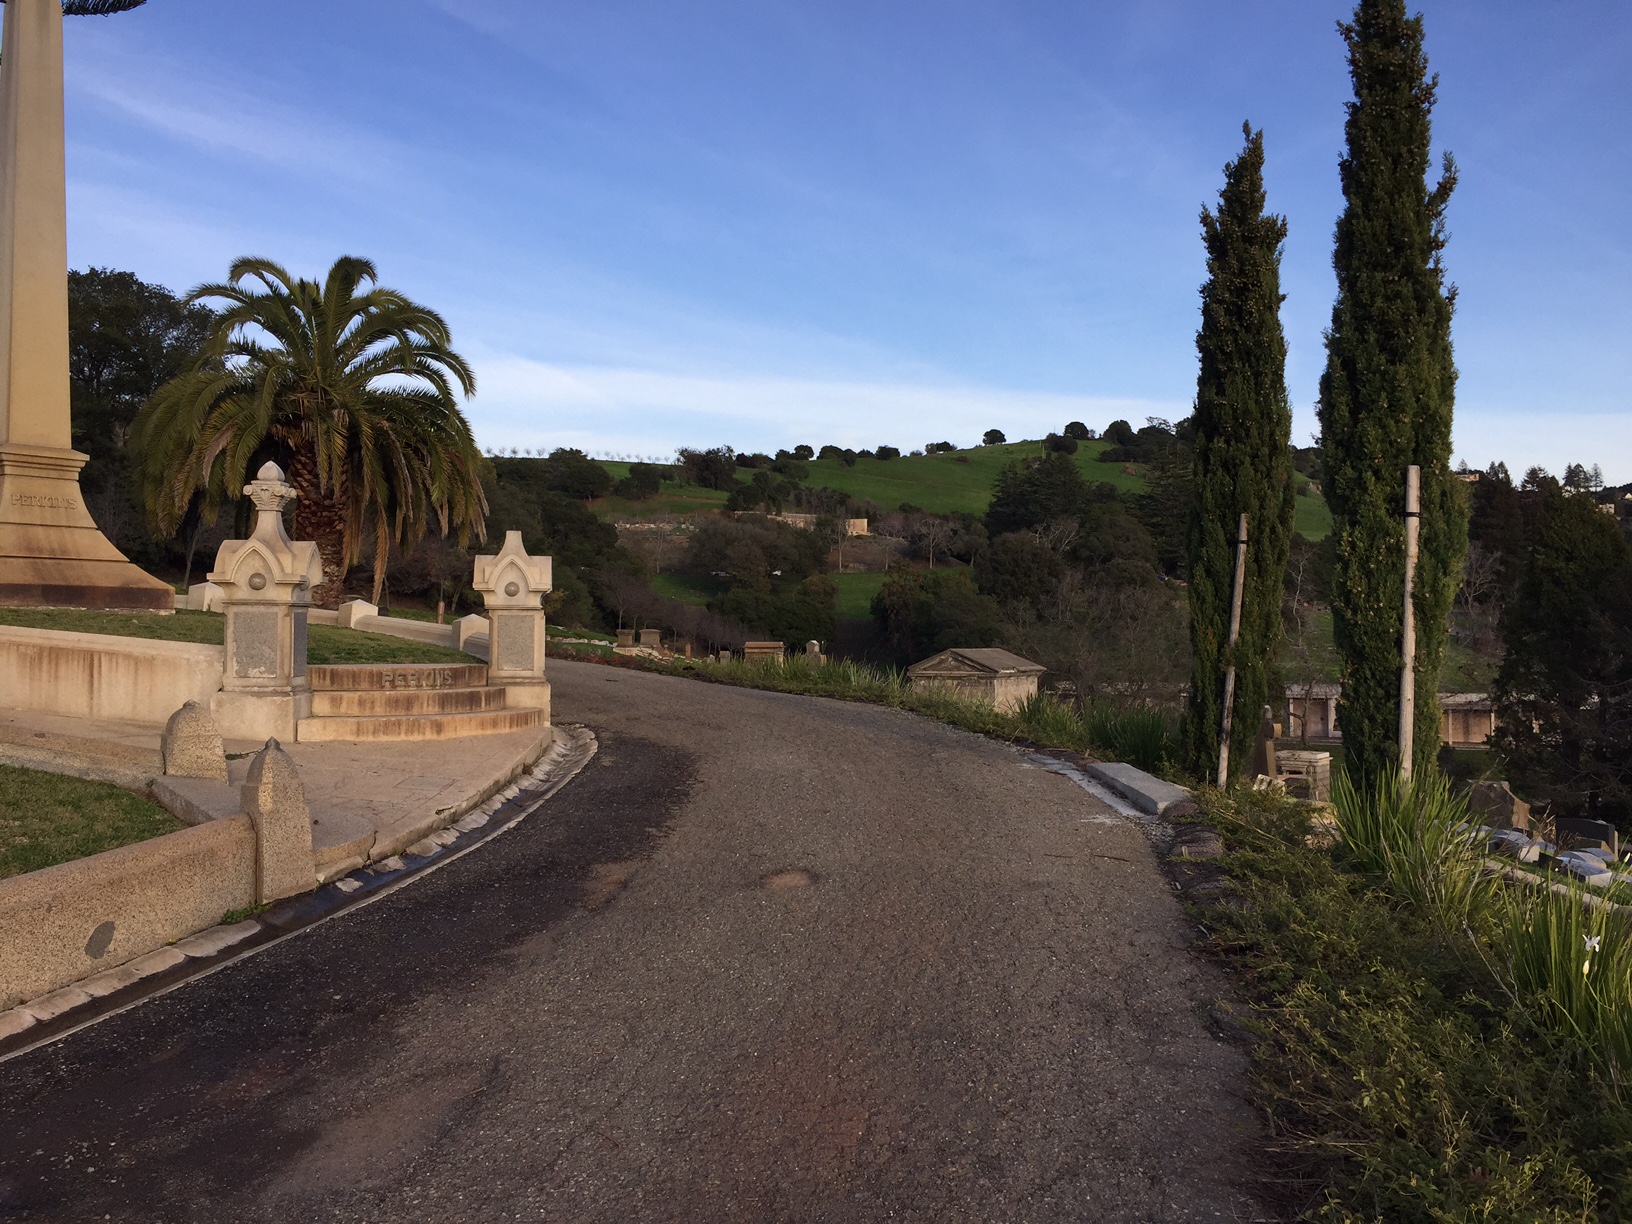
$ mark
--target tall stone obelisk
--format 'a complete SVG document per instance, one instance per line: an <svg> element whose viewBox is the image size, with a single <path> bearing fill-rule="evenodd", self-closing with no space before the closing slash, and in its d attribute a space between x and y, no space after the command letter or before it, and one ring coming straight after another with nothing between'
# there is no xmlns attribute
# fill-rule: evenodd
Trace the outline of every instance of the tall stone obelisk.
<svg viewBox="0 0 1632 1224"><path fill-rule="evenodd" d="M173 590L128 561L101 533L85 508L77 477L88 457L71 447L68 320L62 18L60 0L7 0L0 53L0 606L60 606L173 610Z"/></svg>

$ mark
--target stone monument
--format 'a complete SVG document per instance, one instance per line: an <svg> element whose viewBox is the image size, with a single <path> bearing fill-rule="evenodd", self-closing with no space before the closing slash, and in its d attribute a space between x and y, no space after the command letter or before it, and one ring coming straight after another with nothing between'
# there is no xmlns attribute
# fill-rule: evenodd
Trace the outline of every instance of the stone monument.
<svg viewBox="0 0 1632 1224"><path fill-rule="evenodd" d="M545 618L541 598L552 589L552 558L528 556L519 531L509 531L497 555L474 558L473 588L483 595L489 622L489 684L505 686L508 708L540 708L548 719L551 689L545 677Z"/></svg>
<svg viewBox="0 0 1632 1224"><path fill-rule="evenodd" d="M208 710L197 701L188 700L169 718L161 739L161 755L164 775L168 777L206 778L224 783L229 780L222 739Z"/></svg>
<svg viewBox="0 0 1632 1224"><path fill-rule="evenodd" d="M258 512L255 528L249 539L223 542L208 580L221 587L225 624L223 689L212 697L212 712L222 735L229 738L296 740L299 720L310 715L312 700L307 673L307 612L312 588L321 581L321 563L315 542L292 542L283 525L283 511L298 495L276 464L268 462L244 489Z"/></svg>
<svg viewBox="0 0 1632 1224"><path fill-rule="evenodd" d="M174 611L174 591L127 560L102 534L85 508L78 475L88 456L72 449L69 370L62 32L60 0L12 0L4 5L3 53L0 57L0 606L66 606Z"/></svg>

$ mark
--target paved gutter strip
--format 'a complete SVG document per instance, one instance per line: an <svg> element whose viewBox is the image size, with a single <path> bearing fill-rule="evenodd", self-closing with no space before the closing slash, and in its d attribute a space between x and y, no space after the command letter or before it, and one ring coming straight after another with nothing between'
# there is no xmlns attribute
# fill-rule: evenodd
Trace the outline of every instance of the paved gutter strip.
<svg viewBox="0 0 1632 1224"><path fill-rule="evenodd" d="M33 1050L204 976L321 923L376 900L475 849L519 824L581 771L597 751L597 740L586 727L560 726L564 735L523 777L443 829L424 838L401 853L319 886L315 892L277 902L256 916L228 926L216 926L0 1013L0 1063Z"/></svg>
<svg viewBox="0 0 1632 1224"><path fill-rule="evenodd" d="M1124 817L1141 825L1153 822L1157 817L1134 806L1118 792L1107 787L1077 764L1055 757L1026 751L1025 759L1034 765L1068 778L1097 799Z"/></svg>

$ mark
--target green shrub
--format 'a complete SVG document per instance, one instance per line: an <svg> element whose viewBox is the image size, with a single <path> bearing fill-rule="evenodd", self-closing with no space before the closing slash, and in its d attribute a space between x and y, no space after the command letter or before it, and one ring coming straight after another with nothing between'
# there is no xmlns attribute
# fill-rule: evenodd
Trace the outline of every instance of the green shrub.
<svg viewBox="0 0 1632 1224"><path fill-rule="evenodd" d="M1238 790L1227 797L1210 790L1197 795L1229 845L1230 904L1198 909L1204 949L1230 964L1254 1036L1253 1091L1271 1130L1266 1148L1290 1211L1310 1220L1404 1224L1457 1221L1555 1222L1621 1219L1632 1205L1632 1181L1625 1156L1632 1139L1632 1119L1597 1076L1558 1055L1530 1008L1520 1005L1494 981L1481 957L1448 942L1436 916L1422 905L1403 903L1387 873L1358 870L1363 851L1338 855L1310 843L1308 809L1273 795ZM1486 921L1471 928L1489 957L1497 925ZM1375 861L1399 863L1398 852Z"/></svg>

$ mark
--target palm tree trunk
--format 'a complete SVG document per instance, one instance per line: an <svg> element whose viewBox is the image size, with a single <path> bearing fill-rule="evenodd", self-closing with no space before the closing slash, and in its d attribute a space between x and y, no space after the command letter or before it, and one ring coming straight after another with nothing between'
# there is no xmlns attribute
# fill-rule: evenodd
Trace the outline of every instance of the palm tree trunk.
<svg viewBox="0 0 1632 1224"><path fill-rule="evenodd" d="M294 535L298 539L317 543L322 569L322 581L311 593L312 606L337 608L345 575L344 497L342 489L335 487L322 490L315 457L306 451L297 451L291 459L289 479L300 495L295 503Z"/></svg>

